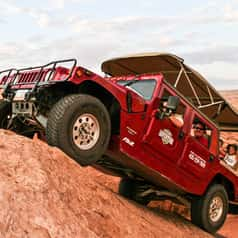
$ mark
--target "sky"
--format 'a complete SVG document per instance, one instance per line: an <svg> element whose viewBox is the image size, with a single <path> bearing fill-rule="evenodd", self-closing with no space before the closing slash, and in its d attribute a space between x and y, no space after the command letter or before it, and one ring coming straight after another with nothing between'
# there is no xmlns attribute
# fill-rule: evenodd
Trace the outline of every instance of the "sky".
<svg viewBox="0 0 238 238"><path fill-rule="evenodd" d="M184 59L184 63L199 71L217 90L230 89L238 89L238 0L190 0L168 1L160 0L122 0L118 1L108 0L42 0L38 1L28 0L0 0L0 27L1 31L0 46L0 71L9 68L35 66L42 65L54 60L73 58L78 59L78 64L103 75L100 69L101 62L108 59L134 53L155 52L166 52L175 54Z"/></svg>

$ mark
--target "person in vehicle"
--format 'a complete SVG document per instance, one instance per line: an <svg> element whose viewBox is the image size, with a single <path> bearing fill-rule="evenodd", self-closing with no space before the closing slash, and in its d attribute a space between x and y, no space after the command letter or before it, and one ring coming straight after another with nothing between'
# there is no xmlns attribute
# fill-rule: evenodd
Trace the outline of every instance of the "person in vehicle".
<svg viewBox="0 0 238 238"><path fill-rule="evenodd" d="M183 119L183 115L181 114L177 114L179 113L172 112L170 116L168 117L173 124L177 127L179 128L183 126L184 123ZM162 109L165 113L166 111L166 110L168 102L166 101L167 102L163 102L163 109Z"/></svg>
<svg viewBox="0 0 238 238"><path fill-rule="evenodd" d="M227 152L224 158L224 161L230 166L235 169L237 169L238 167L238 148L236 144L228 144L227 148Z"/></svg>
<svg viewBox="0 0 238 238"><path fill-rule="evenodd" d="M224 159L224 158L226 154L226 147L224 142L223 139L220 138L219 141L219 157L220 159Z"/></svg>
<svg viewBox="0 0 238 238"><path fill-rule="evenodd" d="M174 125L179 128L183 126L184 122L183 121L183 116L180 114L174 113L173 112L169 118Z"/></svg>
<svg viewBox="0 0 238 238"><path fill-rule="evenodd" d="M203 145L207 147L208 147L208 140L206 136L206 128L205 124L199 121L197 122L193 125L194 134L194 138L198 141Z"/></svg>

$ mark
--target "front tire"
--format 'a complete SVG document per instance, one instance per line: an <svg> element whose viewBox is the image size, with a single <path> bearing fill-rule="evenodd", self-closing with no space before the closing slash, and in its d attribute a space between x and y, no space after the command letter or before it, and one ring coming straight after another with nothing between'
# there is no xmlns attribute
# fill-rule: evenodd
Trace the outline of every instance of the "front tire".
<svg viewBox="0 0 238 238"><path fill-rule="evenodd" d="M111 133L111 127L110 118L107 110L103 103L95 97L88 95L70 95L61 99L55 104L50 112L48 119L46 131L46 139L49 144L61 148L66 153L82 165L89 165L94 163L100 158L107 148Z"/></svg>
<svg viewBox="0 0 238 238"><path fill-rule="evenodd" d="M191 209L191 219L194 224L207 231L211 233L215 233L224 223L228 212L228 197L227 193L225 189L222 185L216 184L212 186L211 186L205 194L204 196L199 197L195 198L192 200Z"/></svg>

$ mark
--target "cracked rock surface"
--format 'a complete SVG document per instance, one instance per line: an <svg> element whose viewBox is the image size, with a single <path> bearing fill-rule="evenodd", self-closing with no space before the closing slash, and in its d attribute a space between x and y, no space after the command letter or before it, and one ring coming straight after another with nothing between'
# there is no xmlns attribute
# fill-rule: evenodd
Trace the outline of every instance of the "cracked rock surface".
<svg viewBox="0 0 238 238"><path fill-rule="evenodd" d="M106 175L102 175L91 168L83 168L56 148L50 147L39 140L31 140L8 131L0 130L0 237L5 238L23 237L46 238L83 237L81 238L111 237L115 238L136 237L144 237L148 238L153 237L195 237L211 237L210 235L193 226L190 222L173 214L165 214L139 205L131 201L126 200L113 191L118 180Z"/></svg>
<svg viewBox="0 0 238 238"><path fill-rule="evenodd" d="M0 130L0 238L62 238L66 237L73 238L81 237L86 238L102 237L123 238L131 237L146 238L154 237L199 238L213 237L191 224L189 220L175 214L173 210L186 217L184 209L167 202L157 204L161 209L156 209L152 206L144 207L121 197L116 193L119 179L105 175L91 168L82 168L57 148L53 148L38 140L31 140L8 131ZM229 215L225 224L215 237L219 238L237 238L238 215ZM222 92L238 109L238 91ZM225 134L226 139L232 138L237 141L237 134Z"/></svg>

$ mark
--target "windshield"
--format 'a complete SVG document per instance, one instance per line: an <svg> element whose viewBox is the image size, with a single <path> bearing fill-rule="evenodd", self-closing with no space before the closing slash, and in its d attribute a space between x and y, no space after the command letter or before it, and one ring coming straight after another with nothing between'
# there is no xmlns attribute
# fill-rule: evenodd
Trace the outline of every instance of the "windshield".
<svg viewBox="0 0 238 238"><path fill-rule="evenodd" d="M152 97L153 93L156 83L157 82L153 79L148 79L144 80L133 80L121 81L117 81L117 83L123 86L125 86L132 89L134 91L146 100L150 100Z"/></svg>

